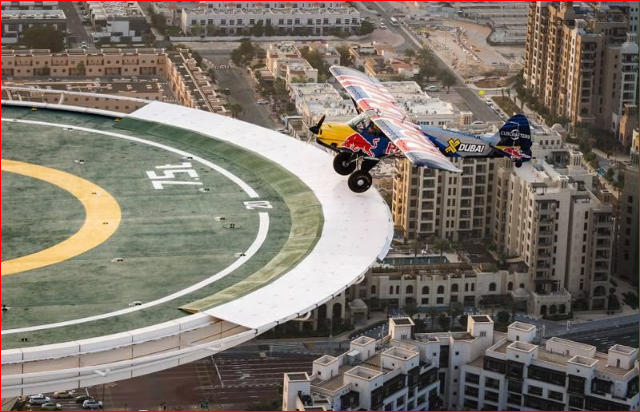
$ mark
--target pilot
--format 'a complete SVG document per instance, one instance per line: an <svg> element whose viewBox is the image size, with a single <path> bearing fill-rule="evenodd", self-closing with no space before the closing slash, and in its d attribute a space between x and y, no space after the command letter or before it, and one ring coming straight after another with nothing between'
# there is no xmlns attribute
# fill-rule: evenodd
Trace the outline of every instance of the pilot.
<svg viewBox="0 0 640 412"><path fill-rule="evenodd" d="M382 132L378 127L372 120L369 127L369 133L373 135L381 135L382 133Z"/></svg>

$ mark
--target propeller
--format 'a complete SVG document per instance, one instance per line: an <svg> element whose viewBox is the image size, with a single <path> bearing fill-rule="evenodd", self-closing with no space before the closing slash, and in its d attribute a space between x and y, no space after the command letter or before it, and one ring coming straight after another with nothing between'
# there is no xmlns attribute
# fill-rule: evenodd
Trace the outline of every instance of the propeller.
<svg viewBox="0 0 640 412"><path fill-rule="evenodd" d="M325 119L326 115L323 115L319 120L317 124L309 128L309 131L314 134L316 135L318 134Z"/></svg>

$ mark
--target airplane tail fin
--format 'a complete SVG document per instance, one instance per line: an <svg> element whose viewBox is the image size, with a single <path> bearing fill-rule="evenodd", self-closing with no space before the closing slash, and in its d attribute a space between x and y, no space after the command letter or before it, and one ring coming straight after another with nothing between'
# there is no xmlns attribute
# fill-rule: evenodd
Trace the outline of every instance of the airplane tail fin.
<svg viewBox="0 0 640 412"><path fill-rule="evenodd" d="M527 118L522 114L517 114L508 119L504 125L499 129L498 133L499 143L495 146L502 147L512 147L517 146L526 155L531 156L531 147L532 143L531 138L531 129Z"/></svg>

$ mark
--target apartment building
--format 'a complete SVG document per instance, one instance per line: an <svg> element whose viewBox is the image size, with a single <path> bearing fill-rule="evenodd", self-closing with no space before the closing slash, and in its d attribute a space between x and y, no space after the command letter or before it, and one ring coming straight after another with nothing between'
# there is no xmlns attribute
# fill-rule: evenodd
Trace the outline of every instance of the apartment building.
<svg viewBox="0 0 640 412"><path fill-rule="evenodd" d="M205 7L196 9L182 9L180 28L186 33L192 32L195 26L202 30L209 26L214 26L218 32L228 35L249 34L254 27L259 26L272 28L274 34L329 35L338 31L348 33L355 33L360 26L360 14L358 10L352 7L348 3L336 1L332 2L250 2L246 1L228 2L213 1L200 3Z"/></svg>
<svg viewBox="0 0 640 412"><path fill-rule="evenodd" d="M595 176L582 167L582 153L574 151L559 150L550 152L545 161L538 158L537 163L526 163L520 168L514 168L509 160L503 161L498 170L496 181L495 218L493 230L493 239L498 249L512 258L519 258L529 268L534 284L535 314L552 315L561 313L559 308L570 308L570 298L566 291L577 297L581 296L590 298L590 309L606 309L608 305L609 276L612 269L613 217L610 193L605 190L597 193L593 184Z"/></svg>
<svg viewBox="0 0 640 412"><path fill-rule="evenodd" d="M627 38L630 22L629 5L610 4L590 4L565 1L561 2L530 2L525 51L524 83L526 88L557 116L565 116L572 122L590 123L617 133L619 121L625 103L637 104L637 66L638 58L636 37L634 50L633 37Z"/></svg>
<svg viewBox="0 0 640 412"><path fill-rule="evenodd" d="M167 53L162 49L103 49L97 53L76 52L60 53L51 53L47 50L40 51L34 50L27 52L12 50L2 50L2 77L7 78L14 78L28 79L36 77L67 78L80 80L88 78L97 83L110 81L114 78L127 77L137 80L138 76L150 77L155 76L166 79L177 101L181 105L226 115L227 113L210 80L186 48ZM102 96L93 104L104 104L107 111L119 104ZM48 93L46 98L53 98ZM149 97L154 98L153 92Z"/></svg>
<svg viewBox="0 0 640 412"><path fill-rule="evenodd" d="M361 299L373 308L399 308L415 303L422 312L431 306L445 308L455 303L461 303L466 307L475 307L505 304L509 301L522 302L521 310L526 310L530 299L530 285L529 274L525 271L518 271L515 265L513 270L497 270L493 267L463 262L446 262L446 257L428 256L399 258L395 257L385 259L381 264L376 264L365 274L365 278L361 283L351 286L347 293L347 300ZM350 314L352 323L356 324L363 319L358 319L358 314Z"/></svg>
<svg viewBox="0 0 640 412"><path fill-rule="evenodd" d="M511 323L506 333L495 332L492 317L485 315L468 316L467 328L465 332L414 333L412 318L389 318L389 336L376 340L364 335L352 341L348 351L336 357L327 355L313 362L313 373L285 373L282 410L437 410L571 410L638 410L638 349L616 344L605 353L597 352L594 346L554 337L539 345L540 334L535 325L519 322Z"/></svg>
<svg viewBox="0 0 640 412"><path fill-rule="evenodd" d="M638 282L638 250L639 224L638 220L639 214L639 189L638 184L639 180L638 167L638 148L639 134L637 126L632 135L631 156L631 165L627 166L624 172L624 185L619 200L618 229L616 269L617 274L635 284Z"/></svg>
<svg viewBox="0 0 640 412"><path fill-rule="evenodd" d="M464 171L461 175L432 169L414 167L405 159L399 159L396 164L396 174L394 178L392 212L395 225L405 239L416 239L447 238L455 241L468 240L480 240L489 236L494 213L493 204L494 179L496 164L496 159L473 159L451 158L452 163Z"/></svg>
<svg viewBox="0 0 640 412"><path fill-rule="evenodd" d="M15 44L21 39L24 32L27 28L34 26L51 26L62 33L66 32L67 26L67 18L62 10L55 8L49 8L53 6L43 6L44 8L22 8L32 6L16 6L16 8L7 8L3 5L1 16L2 25L1 40L2 44ZM35 3L33 2L19 2L22 3ZM56 2L43 2L46 3L58 3ZM5 3L15 3L13 2L2 2Z"/></svg>
<svg viewBox="0 0 640 412"><path fill-rule="evenodd" d="M585 410L611 411L638 410L638 349L620 345L613 345L606 354L597 352L594 346L554 337L550 338L542 345L533 344L536 334L536 327L525 323L515 322L508 327L507 336L499 339L497 343L486 349L484 355L461 367L459 404L470 410L538 410L542 411Z"/></svg>
<svg viewBox="0 0 640 412"><path fill-rule="evenodd" d="M119 37L130 37L138 39L149 30L149 25L143 12L138 2L128 1L84 1L83 3L89 17L93 25L101 33L94 33L94 37L104 37L108 36Z"/></svg>

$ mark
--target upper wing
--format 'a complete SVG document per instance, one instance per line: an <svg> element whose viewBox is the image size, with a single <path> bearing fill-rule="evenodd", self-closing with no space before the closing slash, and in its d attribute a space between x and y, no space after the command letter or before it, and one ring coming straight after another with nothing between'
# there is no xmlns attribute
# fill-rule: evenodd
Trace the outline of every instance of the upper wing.
<svg viewBox="0 0 640 412"><path fill-rule="evenodd" d="M433 144L421 131L419 127L410 121L405 111L398 106L397 102L380 82L376 79L368 76L363 73L352 69L339 66L332 66L329 70L354 100L359 108L363 111L370 111L370 118L404 154L408 159L417 165L456 172L462 171L454 166Z"/></svg>

